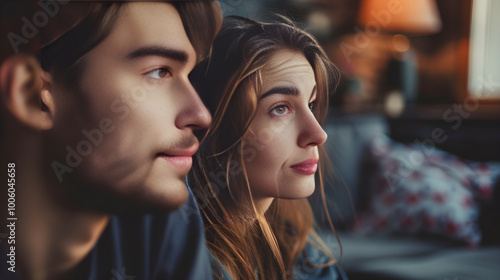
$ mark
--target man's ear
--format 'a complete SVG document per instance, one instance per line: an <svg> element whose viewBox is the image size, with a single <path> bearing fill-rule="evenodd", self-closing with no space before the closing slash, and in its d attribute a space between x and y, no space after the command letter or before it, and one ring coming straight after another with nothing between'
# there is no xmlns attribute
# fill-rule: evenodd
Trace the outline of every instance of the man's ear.
<svg viewBox="0 0 500 280"><path fill-rule="evenodd" d="M43 75L39 64L34 57L26 55L16 55L6 60L2 65L0 71L2 100L6 107L13 117L25 125L34 129L40 129L45 130L50 129L53 125L53 111L46 110L51 107L44 105L43 96L50 95L50 97L46 97L53 109L54 105L51 96L44 82L42 82Z"/></svg>
<svg viewBox="0 0 500 280"><path fill-rule="evenodd" d="M41 80L42 84L41 95L41 101L42 123L42 130L47 130L52 128L53 124L55 109L55 105L53 96L53 92L54 88L53 79L51 74L47 72L42 70L41 73Z"/></svg>

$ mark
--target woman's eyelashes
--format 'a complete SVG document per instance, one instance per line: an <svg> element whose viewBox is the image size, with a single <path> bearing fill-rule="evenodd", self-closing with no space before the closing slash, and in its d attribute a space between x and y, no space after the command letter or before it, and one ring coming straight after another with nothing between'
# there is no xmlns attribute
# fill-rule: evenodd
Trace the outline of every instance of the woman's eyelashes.
<svg viewBox="0 0 500 280"><path fill-rule="evenodd" d="M273 117L282 117L287 115L293 113L292 106L287 103L278 103L280 104L273 105L269 111L269 114ZM316 105L316 100L315 100L308 103L307 104L307 108L312 112L314 112Z"/></svg>
<svg viewBox="0 0 500 280"><path fill-rule="evenodd" d="M172 75L171 71L169 68L165 67L162 67L155 69L144 74L144 77L149 81L153 82L157 82L163 79Z"/></svg>

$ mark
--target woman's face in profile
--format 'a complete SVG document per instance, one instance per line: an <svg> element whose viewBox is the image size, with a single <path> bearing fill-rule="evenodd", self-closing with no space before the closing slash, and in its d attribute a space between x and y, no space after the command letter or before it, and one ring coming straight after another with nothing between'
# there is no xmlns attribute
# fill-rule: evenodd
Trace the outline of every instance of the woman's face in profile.
<svg viewBox="0 0 500 280"><path fill-rule="evenodd" d="M244 137L244 146L247 156L245 160L254 200L266 209L274 197L294 199L308 197L314 191L315 185L314 175L317 170L318 152L318 146L326 141L327 135L317 121L312 111L315 105L316 93L315 75L311 66L304 56L300 53L288 50L282 50L273 55L262 71L263 88L258 97L258 104L255 117Z"/></svg>

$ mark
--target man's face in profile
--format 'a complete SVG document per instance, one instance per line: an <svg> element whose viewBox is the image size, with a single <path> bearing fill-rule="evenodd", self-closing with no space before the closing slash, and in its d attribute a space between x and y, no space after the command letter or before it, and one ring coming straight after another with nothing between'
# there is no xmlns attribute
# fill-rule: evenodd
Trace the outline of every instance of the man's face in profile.
<svg viewBox="0 0 500 280"><path fill-rule="evenodd" d="M188 194L184 179L191 166L191 157L197 150L199 143L193 131L207 128L211 117L188 80L188 74L196 64L196 54L185 32L180 16L174 7L168 3L150 2L127 3L121 10L111 34L84 56L84 69L78 87L80 92L70 92L56 84L54 89L55 111L54 127L47 133L55 139L60 150L60 163L71 167L75 171L62 175L63 180L69 177L77 178L98 191L154 208L170 210L176 209L186 201Z"/></svg>

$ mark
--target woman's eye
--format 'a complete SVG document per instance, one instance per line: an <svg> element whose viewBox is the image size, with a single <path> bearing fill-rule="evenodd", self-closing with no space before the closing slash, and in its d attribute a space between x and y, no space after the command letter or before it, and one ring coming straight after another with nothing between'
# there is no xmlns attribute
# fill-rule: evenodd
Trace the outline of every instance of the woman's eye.
<svg viewBox="0 0 500 280"><path fill-rule="evenodd" d="M162 67L164 68L159 68L151 71L145 74L149 78L156 79L160 79L164 78L168 75L170 74L170 70L168 68Z"/></svg>
<svg viewBox="0 0 500 280"><path fill-rule="evenodd" d="M277 116L281 116L287 114L289 111L288 107L285 105L277 105L279 106L275 106L271 111L271 113Z"/></svg>

